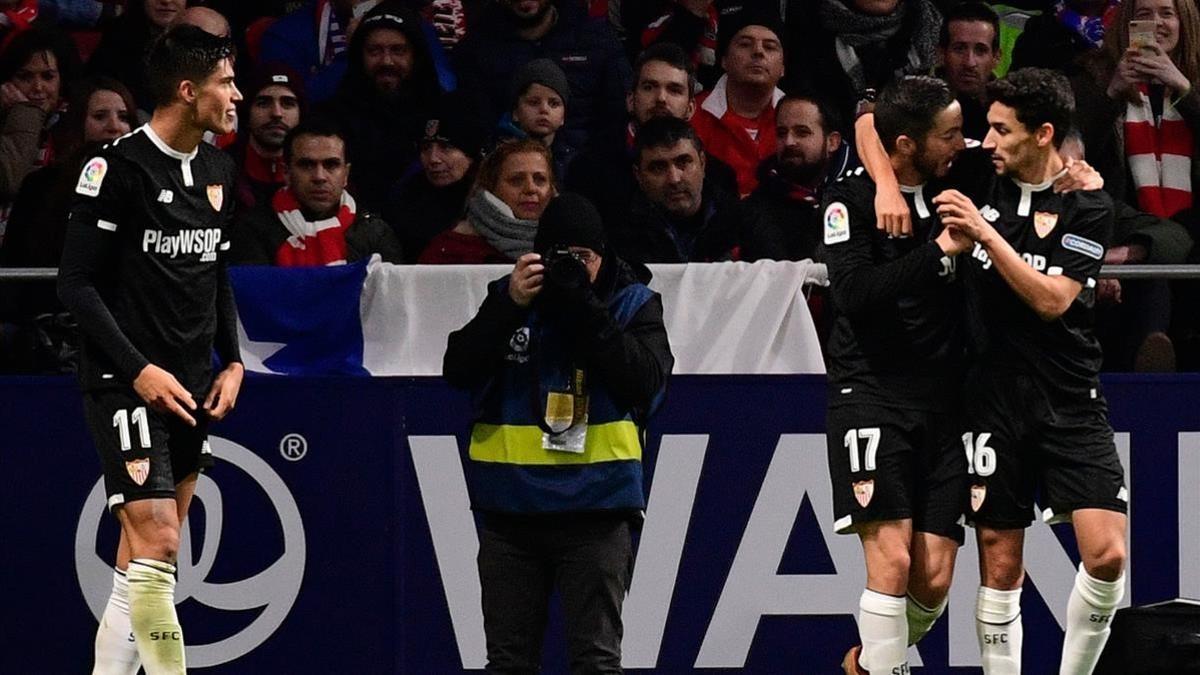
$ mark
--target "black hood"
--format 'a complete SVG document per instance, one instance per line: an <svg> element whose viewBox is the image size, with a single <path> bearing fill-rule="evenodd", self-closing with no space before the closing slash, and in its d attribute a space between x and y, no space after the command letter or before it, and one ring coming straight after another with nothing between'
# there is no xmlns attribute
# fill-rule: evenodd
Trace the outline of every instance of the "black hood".
<svg viewBox="0 0 1200 675"><path fill-rule="evenodd" d="M345 96L363 99L375 99L379 98L364 67L362 54L367 37L376 31L385 29L396 30L405 35L412 49L414 62L412 73L400 90L400 100L434 101L441 91L427 39L418 15L395 1L382 3L364 16L353 36L348 49L347 70L340 86L339 93Z"/></svg>

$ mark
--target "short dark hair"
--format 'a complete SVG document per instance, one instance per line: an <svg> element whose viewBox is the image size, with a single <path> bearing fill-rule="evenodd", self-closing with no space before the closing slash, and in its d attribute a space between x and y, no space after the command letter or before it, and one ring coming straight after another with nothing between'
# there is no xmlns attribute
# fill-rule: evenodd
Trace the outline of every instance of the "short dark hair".
<svg viewBox="0 0 1200 675"><path fill-rule="evenodd" d="M781 98L775 108L778 117L778 112L785 104L799 102L808 102L816 107L822 128L826 136L835 131L846 137L846 130L843 118L839 110L827 97L820 94L805 92L788 94Z"/></svg>
<svg viewBox="0 0 1200 675"><path fill-rule="evenodd" d="M197 27L184 24L169 29L154 42L146 57L146 78L149 91L156 105L167 105L173 102L180 81L188 80L199 83L214 72L222 60L235 58L235 50L231 40L212 35Z"/></svg>
<svg viewBox="0 0 1200 675"><path fill-rule="evenodd" d="M1054 129L1053 140L1055 148L1061 147L1062 142L1071 126L1075 108L1073 92L1065 75L1053 70L1041 68L1025 68L1011 73L1003 79L989 83L987 89L989 103L1000 103L1014 109L1018 120L1031 132L1045 124L1050 124Z"/></svg>
<svg viewBox="0 0 1200 675"><path fill-rule="evenodd" d="M939 46L944 49L949 46L949 26L951 22L956 21L969 22L976 21L990 24L993 28L992 49L996 52L1000 47L1000 18L996 11L985 3L975 0L969 0L952 6L945 13L941 26L939 36Z"/></svg>
<svg viewBox="0 0 1200 675"><path fill-rule="evenodd" d="M38 26L16 34L4 49L0 58L0 82L9 81L36 53L49 52L55 56L61 84L60 95L65 93L79 69L79 60L78 51L69 36L53 28Z"/></svg>
<svg viewBox="0 0 1200 675"><path fill-rule="evenodd" d="M634 152L635 162L640 162L643 154L646 149L672 146L681 141L688 140L693 144L698 154L704 154L703 144L693 127L687 122L673 117L656 117L648 121L639 128L634 141Z"/></svg>
<svg viewBox="0 0 1200 675"><path fill-rule="evenodd" d="M897 140L902 134L920 143L934 126L936 116L956 100L945 81L927 76L907 76L888 85L879 95L874 112L876 129L887 152L895 151Z"/></svg>
<svg viewBox="0 0 1200 675"><path fill-rule="evenodd" d="M695 70L691 60L681 47L673 43L667 42L661 42L650 46L640 53L635 61L633 69L634 75L633 85L635 89L640 80L643 67L649 62L660 62L686 73L689 99L693 98L696 90Z"/></svg>
<svg viewBox="0 0 1200 675"><path fill-rule="evenodd" d="M316 116L309 118L302 118L301 122L287 132L282 147L285 164L290 165L293 153L293 147L296 140L303 136L326 137L335 137L343 141L343 158L348 164L350 160L350 148L345 135L337 122L328 116Z"/></svg>

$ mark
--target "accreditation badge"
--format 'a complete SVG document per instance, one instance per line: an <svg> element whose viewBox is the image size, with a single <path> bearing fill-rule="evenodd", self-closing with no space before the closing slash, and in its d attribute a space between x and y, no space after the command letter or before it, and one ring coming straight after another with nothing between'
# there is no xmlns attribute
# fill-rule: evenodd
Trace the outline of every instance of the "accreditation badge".
<svg viewBox="0 0 1200 675"><path fill-rule="evenodd" d="M582 369L576 369L570 392L549 392L547 396L545 422L549 432L543 432L543 448L551 451L581 454L585 450L588 420L588 397L586 389L586 375Z"/></svg>

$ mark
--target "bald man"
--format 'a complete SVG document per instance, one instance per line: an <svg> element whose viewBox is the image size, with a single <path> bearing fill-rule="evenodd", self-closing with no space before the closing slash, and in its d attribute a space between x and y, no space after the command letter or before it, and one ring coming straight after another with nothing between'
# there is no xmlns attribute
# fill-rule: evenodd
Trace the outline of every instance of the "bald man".
<svg viewBox="0 0 1200 675"><path fill-rule="evenodd" d="M184 11L179 23L196 26L208 33L223 38L229 38L231 34L231 28L227 19L220 13L210 8L197 6L188 8Z"/></svg>

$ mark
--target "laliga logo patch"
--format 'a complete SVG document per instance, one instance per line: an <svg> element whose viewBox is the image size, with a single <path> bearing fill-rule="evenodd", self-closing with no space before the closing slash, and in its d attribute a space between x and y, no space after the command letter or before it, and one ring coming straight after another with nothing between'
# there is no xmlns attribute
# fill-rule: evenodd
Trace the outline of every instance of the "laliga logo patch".
<svg viewBox="0 0 1200 675"><path fill-rule="evenodd" d="M528 327L521 327L515 331L510 339L509 347L515 354L524 354L528 351L530 339L530 331Z"/></svg>
<svg viewBox="0 0 1200 675"><path fill-rule="evenodd" d="M215 436L209 440L216 456L250 478L266 495L271 508L237 509L238 526L252 528L263 537L282 537L282 554L272 564L237 581L230 578L227 561L218 581L207 580L219 556L225 511L220 486L207 474L200 474L194 498L202 504L203 519L189 518L180 533L177 567L176 605L183 605L190 599L196 601L188 611L202 612L207 635L228 635L207 644L187 644L186 657L189 667L204 668L235 661L262 645L284 622L296 601L304 575L306 559L306 537L299 509L286 483L263 459L243 446ZM96 552L100 524L106 513L106 499L102 478L94 486L83 505L75 538L75 566L79 585L87 605L97 620L102 616L111 590L112 566ZM197 556L192 550L192 528L203 522L202 547ZM224 560L237 559L237 551L224 553ZM247 624L245 618L248 614L256 616Z"/></svg>
<svg viewBox="0 0 1200 675"><path fill-rule="evenodd" d="M856 482L853 485L853 490L856 501L864 508L868 506L873 497L874 489L874 479Z"/></svg>
<svg viewBox="0 0 1200 675"><path fill-rule="evenodd" d="M75 190L76 194L92 197L98 196L104 178L109 167L105 158L97 157L88 161L82 170Z"/></svg>
<svg viewBox="0 0 1200 675"><path fill-rule="evenodd" d="M970 505L973 512L978 512L982 506L986 498L986 492L987 490L985 485L973 485L970 489Z"/></svg>
<svg viewBox="0 0 1200 675"><path fill-rule="evenodd" d="M824 243L828 245L845 242L850 238L850 231L848 211L845 205L840 202L834 202L827 207L824 217Z"/></svg>
<svg viewBox="0 0 1200 675"><path fill-rule="evenodd" d="M127 471L131 478L137 485L142 486L147 479L150 471L150 462L148 458L143 458L125 462Z"/></svg>

